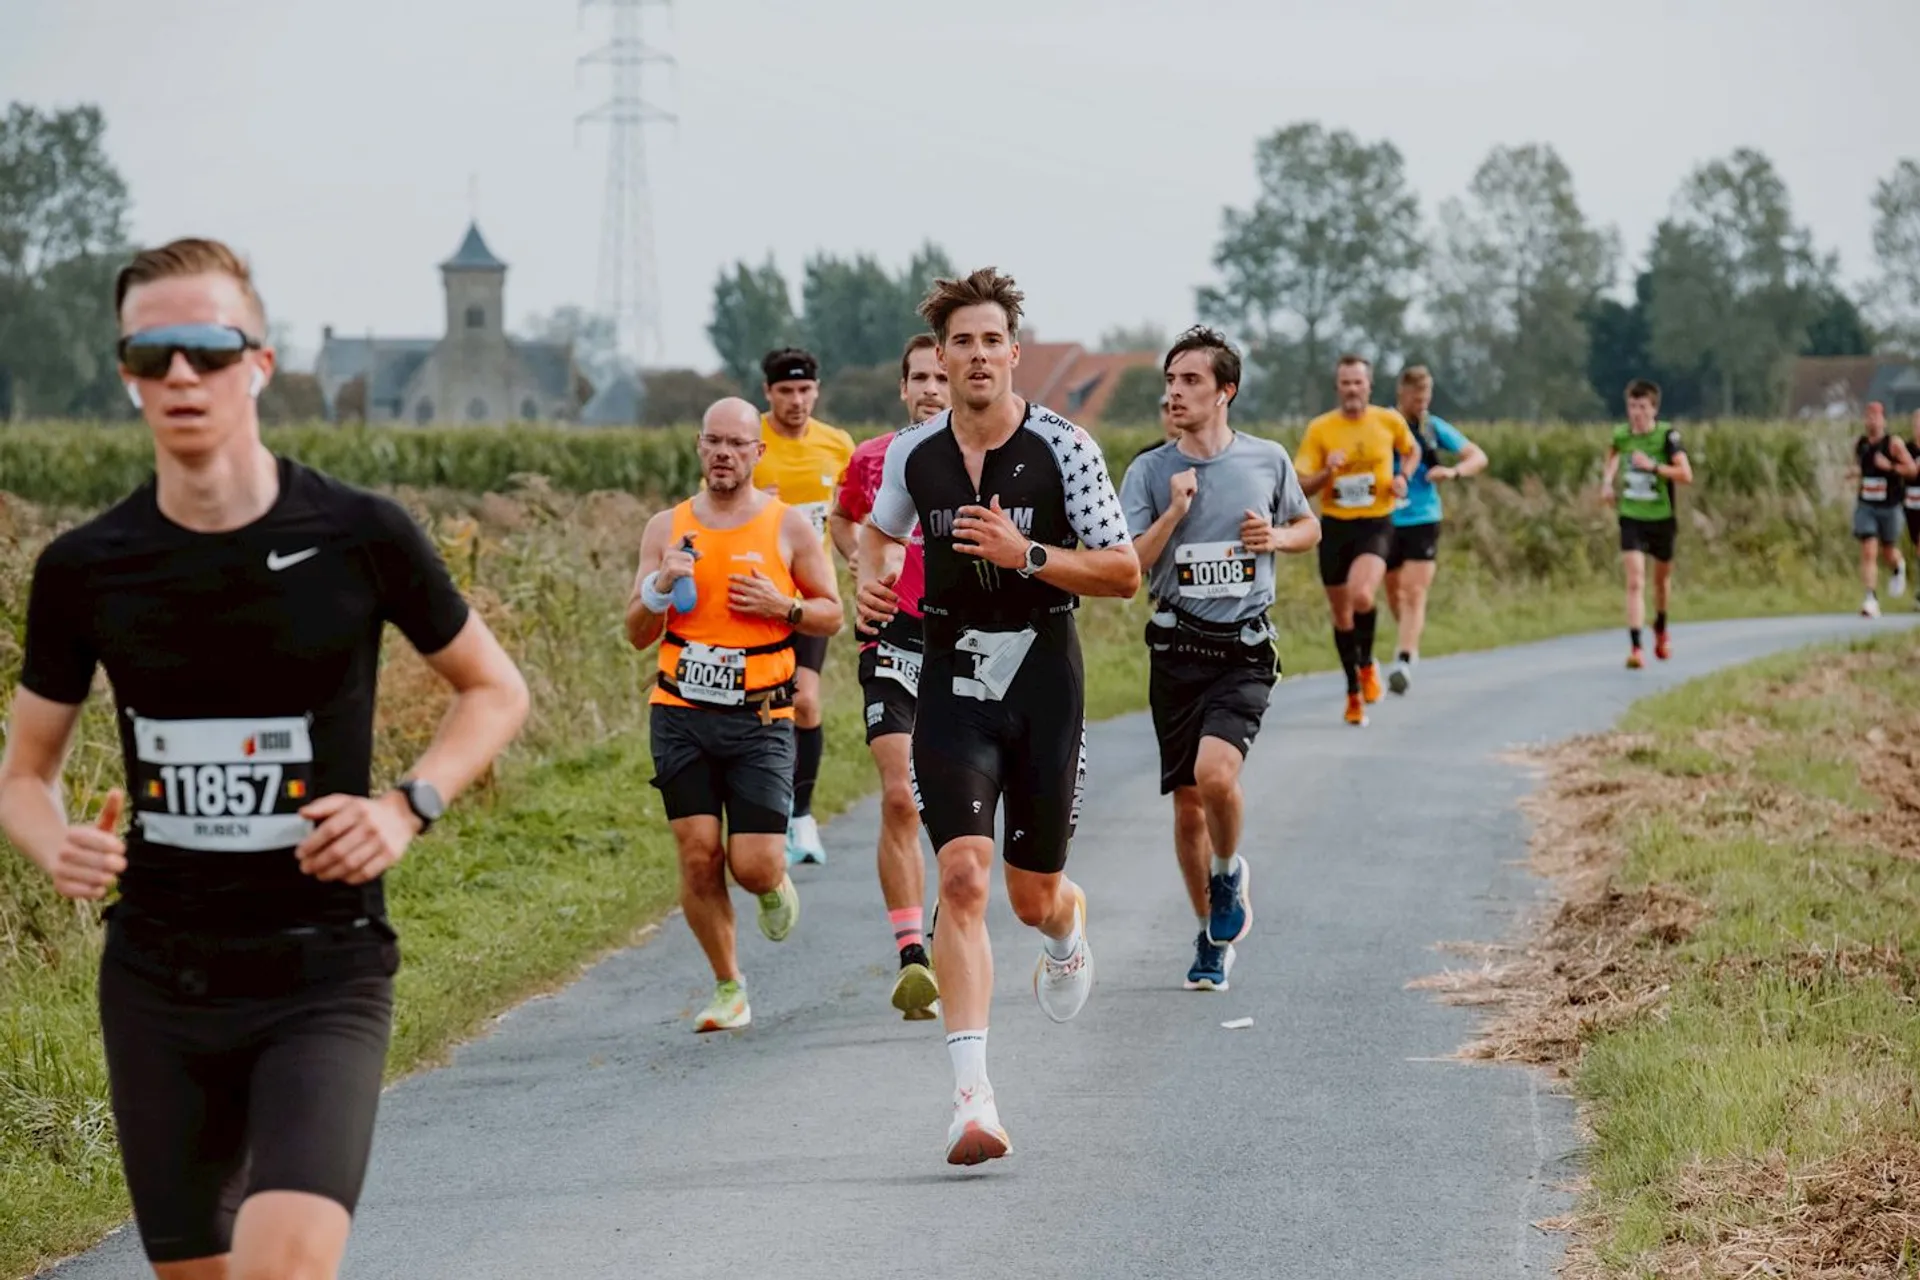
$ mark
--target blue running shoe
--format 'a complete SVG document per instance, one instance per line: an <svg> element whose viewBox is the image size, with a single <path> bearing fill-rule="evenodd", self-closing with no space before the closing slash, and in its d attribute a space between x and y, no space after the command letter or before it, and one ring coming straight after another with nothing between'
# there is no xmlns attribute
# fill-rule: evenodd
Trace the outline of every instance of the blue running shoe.
<svg viewBox="0 0 1920 1280"><path fill-rule="evenodd" d="M1236 859L1237 869L1233 875L1212 875L1209 880L1209 912L1205 935L1215 944L1223 946L1242 940L1251 926L1251 909L1248 894L1250 872L1248 863L1242 857Z"/></svg>
<svg viewBox="0 0 1920 1280"><path fill-rule="evenodd" d="M1215 945L1203 930L1196 938L1196 955L1184 984L1185 990L1204 991L1227 991L1228 977L1235 958L1235 951L1231 945Z"/></svg>

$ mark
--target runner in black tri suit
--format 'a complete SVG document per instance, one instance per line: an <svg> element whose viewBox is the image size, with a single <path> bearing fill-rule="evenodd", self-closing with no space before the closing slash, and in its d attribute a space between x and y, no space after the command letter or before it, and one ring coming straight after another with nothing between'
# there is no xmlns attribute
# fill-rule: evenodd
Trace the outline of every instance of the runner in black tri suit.
<svg viewBox="0 0 1920 1280"><path fill-rule="evenodd" d="M1855 441L1856 467L1856 500L1851 529L1860 546L1860 574L1865 593L1861 609L1863 616L1876 617L1881 611L1876 589L1878 564L1883 559L1893 569L1888 588L1893 597L1903 596L1906 588L1905 564L1900 551L1900 515L1907 485L1920 475L1920 468L1901 440L1887 432L1884 405L1876 400L1865 407L1865 433Z"/></svg>
<svg viewBox="0 0 1920 1280"><path fill-rule="evenodd" d="M1004 799L1006 882L1014 914L1044 935L1034 980L1041 1009L1058 1022L1077 1015L1091 988L1094 973L1084 934L1085 896L1063 873L1085 774L1082 667L1072 615L1080 595L1131 596L1139 587L1140 569L1102 453L1086 431L1011 392L1022 296L1009 278L985 268L960 281L938 280L922 306L948 372L954 409L900 432L887 450L882 483L861 536L859 609L868 628L887 622L899 606L893 591L916 520L923 535L925 650L913 736L913 774L919 807L940 861L940 915L934 957L956 1082L947 1161L972 1165L1010 1150L984 1069L992 966L985 925L996 809Z"/></svg>
<svg viewBox="0 0 1920 1280"><path fill-rule="evenodd" d="M261 443L254 401L275 365L247 267L220 243L192 239L141 253L119 274L120 372L155 435L155 477L112 509L55 539L39 557L31 587L23 668L0 772L0 828L73 899L101 899L115 886L98 985L105 1054L123 1164L145 1253L163 1280L336 1274L366 1167L389 1035L397 949L380 877L517 733L528 699L520 673L455 588L431 542L401 506L270 453ZM435 741L397 788L368 799L377 667L384 624L392 621L457 695ZM57 794L63 761L98 668L113 687L128 789L111 791L96 821L70 826ZM124 844L116 832L126 793L133 823Z"/></svg>

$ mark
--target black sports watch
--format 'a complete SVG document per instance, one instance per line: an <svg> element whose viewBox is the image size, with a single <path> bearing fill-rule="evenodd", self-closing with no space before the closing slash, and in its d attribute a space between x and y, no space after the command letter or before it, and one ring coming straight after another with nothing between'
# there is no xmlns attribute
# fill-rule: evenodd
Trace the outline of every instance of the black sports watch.
<svg viewBox="0 0 1920 1280"><path fill-rule="evenodd" d="M429 783L419 779L407 779L397 784L396 788L405 798L411 811L421 823L421 834L425 834L445 812L445 803L436 789Z"/></svg>
<svg viewBox="0 0 1920 1280"><path fill-rule="evenodd" d="M1047 560L1047 551L1045 546L1037 541L1030 541L1026 550L1024 565L1017 570L1020 576L1030 578L1046 566Z"/></svg>
<svg viewBox="0 0 1920 1280"><path fill-rule="evenodd" d="M804 602L796 598L792 603L786 617L788 626L798 626L804 615Z"/></svg>

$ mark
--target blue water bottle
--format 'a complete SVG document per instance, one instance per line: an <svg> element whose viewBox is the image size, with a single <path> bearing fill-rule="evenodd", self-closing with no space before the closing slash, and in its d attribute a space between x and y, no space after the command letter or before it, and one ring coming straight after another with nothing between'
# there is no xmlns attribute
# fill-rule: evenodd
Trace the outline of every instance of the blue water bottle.
<svg viewBox="0 0 1920 1280"><path fill-rule="evenodd" d="M671 593L673 610L681 614L689 614L695 609L697 602L697 587L693 577L689 575L675 581ZM693 551L693 534L688 534L683 537L680 549L698 558L698 553Z"/></svg>

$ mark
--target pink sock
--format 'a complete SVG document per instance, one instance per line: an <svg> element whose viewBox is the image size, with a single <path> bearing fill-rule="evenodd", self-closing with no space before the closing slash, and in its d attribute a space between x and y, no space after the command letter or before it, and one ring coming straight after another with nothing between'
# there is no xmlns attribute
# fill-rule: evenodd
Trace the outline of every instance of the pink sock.
<svg viewBox="0 0 1920 1280"><path fill-rule="evenodd" d="M897 950L902 950L911 945L923 945L923 908L917 906L888 912L893 929Z"/></svg>

